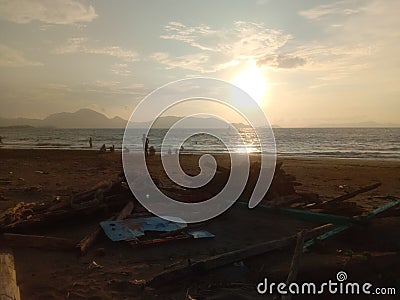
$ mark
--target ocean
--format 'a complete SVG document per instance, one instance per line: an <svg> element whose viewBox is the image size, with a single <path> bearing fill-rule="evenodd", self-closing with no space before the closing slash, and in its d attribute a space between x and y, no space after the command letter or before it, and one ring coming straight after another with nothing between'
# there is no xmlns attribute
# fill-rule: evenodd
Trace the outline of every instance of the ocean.
<svg viewBox="0 0 400 300"><path fill-rule="evenodd" d="M345 158L357 158L400 159L400 128L274 128L274 132L276 143L277 154L283 156L322 157ZM47 149L77 149L90 150L88 140L90 136L93 140L93 150L98 150L103 143L108 147L114 144L116 149L121 151L124 129L66 129L44 128L11 128L0 128L0 133L3 143L0 148ZM184 141L184 151L188 153L219 153L228 151L223 144L215 138L208 135L201 134ZM240 129L240 133L246 145L241 144L238 138L226 129L218 129L218 136L229 137L232 141L235 152L259 153L260 149L258 141L250 129ZM127 147L131 151L142 151L142 137L143 131L139 129L131 129L132 133ZM149 135L150 146L154 146L156 151L160 152L162 139L166 131L161 129L152 129ZM173 137L180 141L180 133ZM185 129L181 129L183 136ZM171 149L172 153L177 149Z"/></svg>

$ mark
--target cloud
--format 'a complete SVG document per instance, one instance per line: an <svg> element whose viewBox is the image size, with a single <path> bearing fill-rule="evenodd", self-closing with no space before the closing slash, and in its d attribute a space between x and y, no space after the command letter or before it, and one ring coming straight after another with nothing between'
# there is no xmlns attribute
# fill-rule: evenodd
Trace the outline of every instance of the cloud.
<svg viewBox="0 0 400 300"><path fill-rule="evenodd" d="M34 21L38 21L49 24L73 24L83 22L92 22L97 16L94 7L90 5L85 5L75 0L0 0L0 18L16 23L22 24L26 24Z"/></svg>
<svg viewBox="0 0 400 300"><path fill-rule="evenodd" d="M267 65L273 67L285 69L287 69L299 67L305 65L307 61L305 58L299 56L280 54L278 55L267 55L264 57L260 58L257 62L258 65Z"/></svg>
<svg viewBox="0 0 400 300"><path fill-rule="evenodd" d="M116 63L112 65L111 66L111 72L117 75L123 76L127 76L131 74L131 70L129 68L128 64L122 63Z"/></svg>
<svg viewBox="0 0 400 300"><path fill-rule="evenodd" d="M87 38L70 38L66 44L58 48L53 51L57 54L65 54L84 53L89 54L104 55L116 57L131 62L139 60L137 53L131 50L124 49L118 46L108 46L96 47L87 45Z"/></svg>
<svg viewBox="0 0 400 300"><path fill-rule="evenodd" d="M152 55L151 54L151 58L164 65L167 70L175 68L180 68L184 69L198 72L203 73L210 73L222 70L236 63L232 62L222 63L217 63L212 61L213 57L205 53L201 53L191 54L173 57L167 53L163 52L159 52Z"/></svg>
<svg viewBox="0 0 400 300"><path fill-rule="evenodd" d="M194 50L200 50L202 51L179 56L173 56L165 52L152 54L152 58L165 65L167 69L178 68L204 73L209 73L219 71L224 69L250 60L257 61L262 59L269 55L278 57L280 52L292 37L291 35L279 30L267 28L264 24L251 22L235 21L232 27L217 30L205 25L194 26L190 26L177 22L171 22L164 26L165 33L159 38L178 41L188 45ZM288 68L291 63L282 61L280 64L273 64L272 67L283 67Z"/></svg>
<svg viewBox="0 0 400 300"><path fill-rule="evenodd" d="M319 28L325 31L325 35L317 41L310 42L297 48L294 53L307 58L308 62L304 69L315 73L316 87L326 86L336 84L348 85L351 83L364 84L368 82L379 85L387 91L399 85L393 83L394 79L399 77L398 69L399 61L397 54L400 50L400 32L393 28L399 28L400 22L398 15L400 8L400 2L396 0L379 1L375 0L363 1L345 1L337 2L330 5L318 6L309 10L303 15L314 21ZM355 12L351 18L343 18L338 26L336 16ZM331 15L336 18L326 18Z"/></svg>
<svg viewBox="0 0 400 300"><path fill-rule="evenodd" d="M177 22L169 22L164 28L166 34L159 36L163 39L167 39L181 41L199 49L203 50L214 51L218 51L212 47L207 46L202 43L202 39L212 38L217 32L217 31L212 30L209 26L203 25L193 27L189 27L181 23Z"/></svg>
<svg viewBox="0 0 400 300"><path fill-rule="evenodd" d="M145 88L144 84L140 83L124 83L117 81L97 80L93 82L82 83L79 89L83 91L104 94L112 94L125 95L144 96L149 92Z"/></svg>
<svg viewBox="0 0 400 300"><path fill-rule="evenodd" d="M27 58L18 50L12 48L3 44L0 44L0 67L18 67L35 66L39 66L43 65L41 62L33 61Z"/></svg>
<svg viewBox="0 0 400 300"><path fill-rule="evenodd" d="M299 14L303 17L309 20L318 20L329 16L336 15L352 15L360 13L360 9L354 8L350 8L348 7L358 1L352 1L340 1L328 4L320 5L310 9L302 11L301 10Z"/></svg>

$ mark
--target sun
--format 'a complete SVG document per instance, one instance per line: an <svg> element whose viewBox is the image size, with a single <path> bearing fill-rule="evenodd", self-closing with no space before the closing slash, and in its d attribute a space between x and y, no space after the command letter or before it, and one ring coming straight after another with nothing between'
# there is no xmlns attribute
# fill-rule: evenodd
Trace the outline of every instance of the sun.
<svg viewBox="0 0 400 300"><path fill-rule="evenodd" d="M263 101L267 88L267 84L265 79L263 70L256 65L256 63L252 63L248 67L238 74L233 78L233 84L240 88L249 94L257 103L261 103Z"/></svg>

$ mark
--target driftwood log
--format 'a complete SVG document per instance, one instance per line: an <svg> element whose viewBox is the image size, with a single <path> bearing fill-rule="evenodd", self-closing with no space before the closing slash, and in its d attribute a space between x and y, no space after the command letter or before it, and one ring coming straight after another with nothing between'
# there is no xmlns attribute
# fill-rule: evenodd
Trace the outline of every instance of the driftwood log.
<svg viewBox="0 0 400 300"><path fill-rule="evenodd" d="M0 249L0 300L20 300L20 294L16 278L16 273L14 263L14 257L12 251L8 249Z"/></svg>
<svg viewBox="0 0 400 300"><path fill-rule="evenodd" d="M74 249L74 243L67 239L54 237L33 235L20 234L10 233L3 233L0 237L0 241L10 247L21 247L36 248L48 250L70 250Z"/></svg>
<svg viewBox="0 0 400 300"><path fill-rule="evenodd" d="M340 196L333 199L327 200L320 203L315 202L305 205L304 207L308 208L327 204L333 204L352 198L358 195L359 194L367 192L374 189L378 188L382 184L379 182L361 188L357 190Z"/></svg>
<svg viewBox="0 0 400 300"><path fill-rule="evenodd" d="M167 282L174 281L196 274L201 274L216 268L259 255L275 250L283 248L295 242L297 238L297 234L277 240L269 241L246 247L241 249L228 252L217 255L200 260L188 265L165 271L152 278L147 284L154 287L163 285ZM307 231L306 238L312 238L324 232L333 225L327 224Z"/></svg>

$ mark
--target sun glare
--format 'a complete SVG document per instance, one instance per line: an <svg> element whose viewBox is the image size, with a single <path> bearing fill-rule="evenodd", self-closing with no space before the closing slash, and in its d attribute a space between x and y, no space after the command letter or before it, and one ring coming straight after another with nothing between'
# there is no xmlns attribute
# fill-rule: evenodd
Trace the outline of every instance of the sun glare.
<svg viewBox="0 0 400 300"><path fill-rule="evenodd" d="M235 85L242 89L250 95L257 103L261 103L265 95L266 90L267 86L263 72L264 71L254 63L249 66L241 72L234 77L233 82Z"/></svg>

